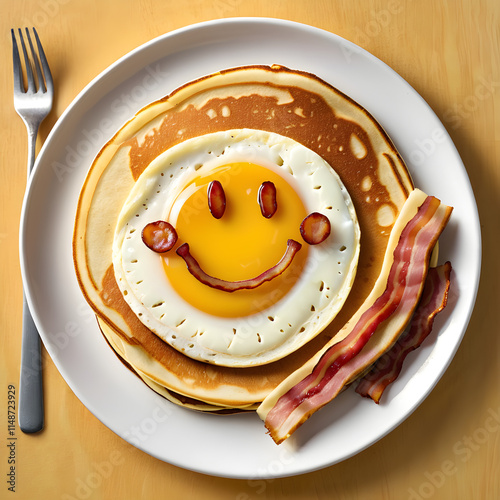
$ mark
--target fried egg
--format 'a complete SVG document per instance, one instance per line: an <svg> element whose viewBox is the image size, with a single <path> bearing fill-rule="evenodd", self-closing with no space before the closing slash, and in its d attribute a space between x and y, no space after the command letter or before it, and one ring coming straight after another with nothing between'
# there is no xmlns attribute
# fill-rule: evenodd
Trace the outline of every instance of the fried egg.
<svg viewBox="0 0 500 500"><path fill-rule="evenodd" d="M137 180L119 215L113 240L113 264L116 281L125 300L142 323L164 341L191 358L224 366L246 367L270 363L289 354L317 335L337 314L346 300L355 277L360 247L360 231L354 207L348 193L334 169L317 154L294 140L277 134L258 130L240 129L213 133L187 140L174 146L153 160ZM231 292L210 287L193 276L175 249L187 242L193 256L208 274L227 281L248 280L275 266L284 254L289 238L303 244L291 264L283 273L255 288ZM152 251L142 240L142 230L147 224L159 220L168 221L175 229L179 238L174 249L162 254ZM314 212L322 214L330 221L331 234L318 245L309 245L300 236L300 226L305 217ZM259 188L264 182L272 182L276 188L277 210L271 218L263 217L257 200ZM226 196L226 210L220 219L210 213L206 191L212 181L219 181Z"/></svg>

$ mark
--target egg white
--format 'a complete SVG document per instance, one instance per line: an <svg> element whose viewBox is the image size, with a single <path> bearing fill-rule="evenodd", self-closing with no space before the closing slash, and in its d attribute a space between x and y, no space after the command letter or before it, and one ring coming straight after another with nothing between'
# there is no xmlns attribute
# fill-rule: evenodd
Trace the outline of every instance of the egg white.
<svg viewBox="0 0 500 500"><path fill-rule="evenodd" d="M142 173L128 196L117 221L113 245L113 263L116 280L125 300L143 324L170 345L195 359L224 366L253 366L271 362L286 356L314 337L334 318L345 302L354 281L359 254L360 232L355 211L350 196L332 167L317 154L294 140L277 134L256 130L242 129L213 133L188 140L173 147L156 158ZM329 218L333 233L320 245L310 246L306 264L299 280L285 297L262 312L239 318L221 318L200 311L180 297L170 284L164 272L161 257L145 246L140 233L147 223L165 218L179 194L195 178L216 168L234 162L248 162L258 164L277 172L289 182L303 200L307 213L320 212Z"/></svg>

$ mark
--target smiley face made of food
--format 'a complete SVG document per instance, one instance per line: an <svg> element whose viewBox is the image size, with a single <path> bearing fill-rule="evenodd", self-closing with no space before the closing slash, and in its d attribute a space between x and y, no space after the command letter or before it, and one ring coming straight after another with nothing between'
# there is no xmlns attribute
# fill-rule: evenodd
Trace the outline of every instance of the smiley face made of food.
<svg viewBox="0 0 500 500"><path fill-rule="evenodd" d="M268 132L241 129L219 132L188 140L170 149L155 159L136 182L119 215L113 243L113 264L116 280L125 300L143 324L170 345L190 357L224 366L255 366L280 359L310 340L332 321L346 300L354 280L359 252L359 230L356 214L349 195L334 170L319 155L292 139ZM155 253L143 242L143 229L157 220L167 221L178 235L171 252ZM297 243L311 231L303 226L312 212L326 219L331 230L329 237L313 245ZM265 191L272 184L276 191L277 209L269 218ZM225 210L215 206L223 193L226 199ZM260 276L268 277L256 286L247 285ZM199 274L209 276L217 286L210 286ZM215 185L219 192L206 195L209 187ZM238 283L230 294L225 287ZM207 197L214 205L211 211L207 205Z"/></svg>
<svg viewBox="0 0 500 500"><path fill-rule="evenodd" d="M73 253L76 275L84 297L92 308L104 337L122 362L142 379L152 389L176 404L205 411L228 411L253 408L266 397L286 378L305 364L331 340L341 341L350 318L364 309L366 301L379 279L393 226L414 187L409 173L394 146L381 127L365 109L337 89L313 75L279 66L248 66L224 70L188 83L142 109L121 127L99 153L90 167L79 197L73 239ZM236 129L250 129L270 132L293 139L322 157L340 177L354 204L361 235L360 250L355 279L348 297L339 313L312 339L279 360L253 366L217 366L214 362L221 355L207 356L208 363L190 357L191 349L170 345L144 324L130 307L118 285L112 258L115 230L126 199L147 168L164 153L193 138ZM205 263L208 247L215 240L210 230L210 239L204 238L203 248L197 249L190 235L179 234L179 244L189 241L193 253L207 272L222 278L227 276ZM314 247L304 245L292 263L298 265L300 257L331 243L338 230L332 223L332 234L325 242ZM221 220L214 219L207 208L206 192L203 188L198 211L214 223L228 224L225 214ZM240 335L258 333L255 315L249 315ZM275 246L276 254L272 266L282 255L288 238L301 239L285 230L283 244ZM270 220L275 224L280 210L291 206L281 197L278 185L279 210ZM236 208L231 199L233 188L222 175L220 179L232 206ZM247 214L262 219L253 197ZM138 229L138 236L146 223L167 217L167 212L147 219ZM237 160L266 166L255 155ZM257 185L268 179L268 170L256 176ZM188 278L196 281L187 270L184 262L179 258L180 267ZM155 270L160 278L166 277L163 265ZM244 291L232 293L220 292L219 296L238 296ZM269 242L264 242L264 256L269 252ZM221 150L210 149L212 160ZM178 187L180 191L190 180L186 178ZM238 218L239 228L245 227L245 220ZM302 200L307 213L314 210ZM227 238L226 243L236 244L236 238ZM241 268L239 273L233 280L244 278ZM292 222L294 232L301 219ZM233 248L230 257L235 260L237 256ZM158 174L163 183L169 181ZM169 256L177 256L173 248ZM292 273L292 265L285 272ZM260 286L254 292L265 290Z"/></svg>

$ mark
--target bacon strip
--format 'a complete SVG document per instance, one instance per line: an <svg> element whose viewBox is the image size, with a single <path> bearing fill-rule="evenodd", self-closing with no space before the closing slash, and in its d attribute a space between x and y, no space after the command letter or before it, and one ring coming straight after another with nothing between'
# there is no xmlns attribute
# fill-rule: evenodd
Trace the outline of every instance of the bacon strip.
<svg viewBox="0 0 500 500"><path fill-rule="evenodd" d="M283 273L291 263L296 253L301 249L302 245L293 239L287 240L287 247L285 252L281 259L277 264L256 277L250 279L239 281L226 281L209 275L201 268L199 264L189 251L189 246L186 242L178 248L176 253L183 258L187 265L189 272L202 283L214 288L229 292L233 292L237 290L256 288L265 282L273 279Z"/></svg>
<svg viewBox="0 0 500 500"><path fill-rule="evenodd" d="M377 361L370 372L360 380L355 391L362 396L369 397L378 404L381 396L387 386L396 380L400 373L405 359L410 352L418 348L431 332L435 316L446 307L450 282L451 264L447 262L441 266L429 270L420 302L411 320L409 329L403 333L394 346Z"/></svg>
<svg viewBox="0 0 500 500"><path fill-rule="evenodd" d="M353 380L377 359L388 347L381 349L376 340L369 342L376 331L379 336L384 336L386 330L390 331L391 344L395 341L407 323L419 300L427 273L430 254L447 222L453 209L444 205L436 198L428 196L418 210L416 214L406 225L402 231L394 252L385 290L359 318L349 326L349 332L342 341L328 345L310 372L289 389L286 380L265 399L258 411L274 441L279 444L287 438L316 411L329 402L339 394L345 385ZM277 402L268 410L267 398ZM289 378L295 378L293 373Z"/></svg>

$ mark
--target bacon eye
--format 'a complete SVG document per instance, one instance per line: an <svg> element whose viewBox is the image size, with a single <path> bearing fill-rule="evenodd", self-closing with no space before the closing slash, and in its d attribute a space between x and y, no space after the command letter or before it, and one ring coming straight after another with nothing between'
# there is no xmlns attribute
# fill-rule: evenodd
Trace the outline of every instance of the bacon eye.
<svg viewBox="0 0 500 500"><path fill-rule="evenodd" d="M226 199L224 190L220 182L215 180L209 184L208 189L208 203L210 211L214 218L219 219L223 216L226 206Z"/></svg>
<svg viewBox="0 0 500 500"><path fill-rule="evenodd" d="M163 253L169 251L175 244L178 238L175 228L170 223L160 220L148 224L143 228L141 236L143 241L148 248L158 253Z"/></svg>
<svg viewBox="0 0 500 500"><path fill-rule="evenodd" d="M277 210L276 192L276 188L273 183L269 181L264 181L260 187L258 194L258 200L260 207L262 215L266 218L271 218Z"/></svg>
<svg viewBox="0 0 500 500"><path fill-rule="evenodd" d="M300 226L300 233L305 242L312 245L318 244L322 242L330 235L331 227L329 219L324 215L314 211L303 220Z"/></svg>

